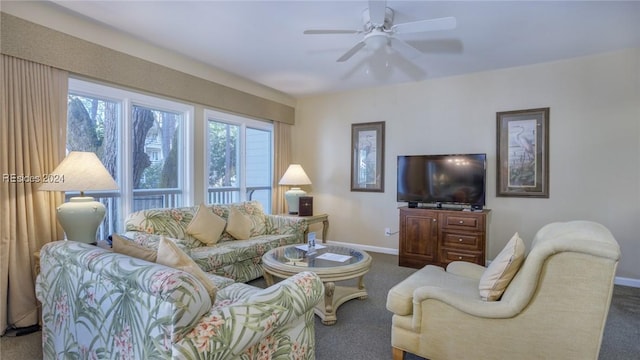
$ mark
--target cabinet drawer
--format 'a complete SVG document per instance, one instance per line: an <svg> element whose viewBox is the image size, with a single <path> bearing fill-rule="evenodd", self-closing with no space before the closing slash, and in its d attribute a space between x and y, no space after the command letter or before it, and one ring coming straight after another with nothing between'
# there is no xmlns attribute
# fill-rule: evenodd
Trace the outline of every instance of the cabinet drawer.
<svg viewBox="0 0 640 360"><path fill-rule="evenodd" d="M441 244L445 247L459 248L474 251L482 251L483 247L482 236L478 234L467 234L455 233L443 232L442 235L443 243Z"/></svg>
<svg viewBox="0 0 640 360"><path fill-rule="evenodd" d="M442 249L441 256L441 261L446 264L455 261L465 261L478 264L480 265L484 265L484 259L482 253L478 253L458 251L454 249Z"/></svg>
<svg viewBox="0 0 640 360"><path fill-rule="evenodd" d="M478 217L474 216L449 215L448 215L444 215L443 227L461 228L480 231L483 227L482 228L483 223Z"/></svg>

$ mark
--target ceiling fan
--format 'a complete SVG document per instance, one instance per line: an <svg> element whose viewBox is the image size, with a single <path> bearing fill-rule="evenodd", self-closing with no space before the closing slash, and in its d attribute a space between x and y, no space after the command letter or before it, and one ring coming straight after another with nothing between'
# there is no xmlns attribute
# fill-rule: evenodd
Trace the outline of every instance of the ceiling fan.
<svg viewBox="0 0 640 360"><path fill-rule="evenodd" d="M423 20L398 24L393 24L394 11L390 8L386 6L386 1L381 1L369 0L369 8L363 11L363 30L330 29L318 30L314 29L304 31L304 34L316 35L319 34L349 34L364 33L363 39L356 44L339 58L338 57L337 62L343 62L348 60L359 51L366 47L377 52L381 49L391 49L395 50L404 56L411 59L422 55L421 51L404 41L396 37L395 35L454 29L456 26L456 19L453 17L447 17Z"/></svg>

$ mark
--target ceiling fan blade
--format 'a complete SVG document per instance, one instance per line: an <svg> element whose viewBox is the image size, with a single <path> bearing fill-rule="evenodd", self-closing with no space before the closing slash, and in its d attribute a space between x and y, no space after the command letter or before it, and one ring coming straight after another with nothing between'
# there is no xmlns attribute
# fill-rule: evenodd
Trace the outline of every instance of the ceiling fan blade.
<svg viewBox="0 0 640 360"><path fill-rule="evenodd" d="M419 57L423 55L423 53L414 47L410 45L404 41L393 37L391 37L391 48L395 50L405 57L410 59L414 59Z"/></svg>
<svg viewBox="0 0 640 360"><path fill-rule="evenodd" d="M393 67L399 69L403 73L410 78L415 81L424 80L428 74L423 69L413 62L397 52L393 52L393 53L389 55L389 60Z"/></svg>
<svg viewBox="0 0 640 360"><path fill-rule="evenodd" d="M340 57L337 61L338 62L343 62L347 60L360 50L366 45L364 41L360 41L353 47Z"/></svg>
<svg viewBox="0 0 640 360"><path fill-rule="evenodd" d="M454 29L457 25L457 20L453 17L444 17L442 18L438 18L405 23L393 25L391 28L392 33L401 34L414 33L432 31L443 30L447 30Z"/></svg>
<svg viewBox="0 0 640 360"><path fill-rule="evenodd" d="M384 25L385 16L386 8L386 1L381 1L369 0L369 8L370 20L371 24L380 26Z"/></svg>
<svg viewBox="0 0 640 360"><path fill-rule="evenodd" d="M313 34L311 35L320 34L353 34L360 33L363 31L357 30L335 29L328 29L324 30L320 29L312 29L310 30L306 30L302 33L307 34Z"/></svg>

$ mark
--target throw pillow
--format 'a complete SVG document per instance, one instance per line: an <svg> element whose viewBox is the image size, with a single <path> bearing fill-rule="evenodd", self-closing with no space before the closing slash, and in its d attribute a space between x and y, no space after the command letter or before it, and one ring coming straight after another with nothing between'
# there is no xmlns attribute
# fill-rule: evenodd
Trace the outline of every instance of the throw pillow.
<svg viewBox="0 0 640 360"><path fill-rule="evenodd" d="M211 299L212 305L215 301L217 289L214 283L209 278L205 272L185 253L173 242L163 237L160 241L157 254L157 263L178 269L189 273L196 277L205 287Z"/></svg>
<svg viewBox="0 0 640 360"><path fill-rule="evenodd" d="M517 232L514 235L499 254L491 263L484 272L480 279L479 288L480 297L486 301L494 301L499 299L502 295L506 288L517 272L524 259L524 243Z"/></svg>
<svg viewBox="0 0 640 360"><path fill-rule="evenodd" d="M219 216L213 213L203 204L201 204L186 230L187 234L191 235L200 241L208 245L213 245L217 243L226 225L226 221Z"/></svg>
<svg viewBox="0 0 640 360"><path fill-rule="evenodd" d="M132 240L117 234L112 234L112 249L114 252L123 254L145 260L151 262L156 262L157 255L156 251L150 248L140 245L136 243Z"/></svg>
<svg viewBox="0 0 640 360"><path fill-rule="evenodd" d="M252 224L251 219L247 216L243 214L238 210L232 207L231 208L229 214L227 227L226 231L232 236L236 239L241 240L245 240L250 238L251 234Z"/></svg>

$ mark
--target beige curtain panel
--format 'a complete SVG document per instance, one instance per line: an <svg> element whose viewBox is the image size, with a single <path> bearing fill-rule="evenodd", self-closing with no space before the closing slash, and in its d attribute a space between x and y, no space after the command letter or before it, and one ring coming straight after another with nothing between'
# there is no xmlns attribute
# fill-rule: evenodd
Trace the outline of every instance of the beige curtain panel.
<svg viewBox="0 0 640 360"><path fill-rule="evenodd" d="M64 233L57 223L55 209L63 200L62 193L37 191L44 175L52 171L64 157L66 138L66 123L68 80L68 72L1 54L0 63L2 74L0 141L0 174L2 178L0 189L0 303L0 331L3 335L8 328L19 328L37 324L39 315L34 286L35 282L34 254L46 243L63 238Z"/></svg>
<svg viewBox="0 0 640 360"><path fill-rule="evenodd" d="M286 202L284 196L285 192L288 190L286 186L281 186L278 184L280 179L284 174L292 160L291 151L292 146L291 141L291 125L279 122L274 122L274 173L272 199L272 214L281 214L286 212Z"/></svg>

